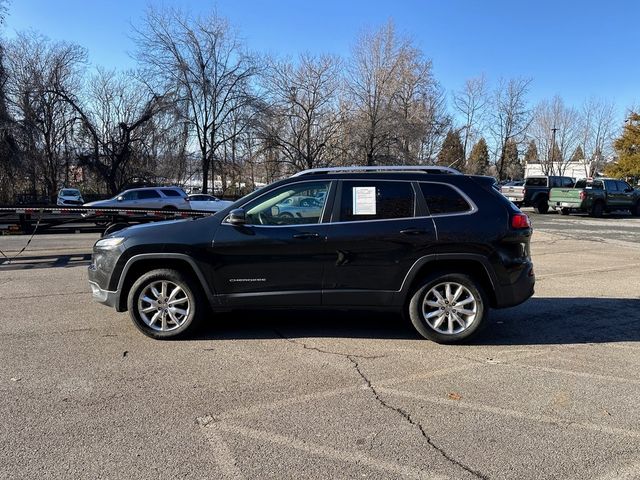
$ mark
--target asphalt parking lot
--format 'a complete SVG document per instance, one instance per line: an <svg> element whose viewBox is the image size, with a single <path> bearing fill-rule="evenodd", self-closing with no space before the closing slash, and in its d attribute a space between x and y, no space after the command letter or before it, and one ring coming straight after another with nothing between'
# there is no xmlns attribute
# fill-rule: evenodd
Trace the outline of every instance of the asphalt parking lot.
<svg viewBox="0 0 640 480"><path fill-rule="evenodd" d="M36 236L30 247L15 263L0 265L0 478L339 478L640 479L640 219L623 216L601 218L534 214L533 255L537 278L536 296L519 307L493 312L490 325L472 345L442 346L421 339L400 316L365 312L328 312L232 313L216 316L197 339L162 343L141 336L125 315L91 302L85 274L95 234ZM8 256L20 249L25 237L0 237L0 247Z"/></svg>

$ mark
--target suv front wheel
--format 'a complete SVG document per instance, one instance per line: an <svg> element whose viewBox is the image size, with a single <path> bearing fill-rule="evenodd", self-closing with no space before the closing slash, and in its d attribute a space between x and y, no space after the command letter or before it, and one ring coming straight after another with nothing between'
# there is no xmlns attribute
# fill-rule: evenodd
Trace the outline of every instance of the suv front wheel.
<svg viewBox="0 0 640 480"><path fill-rule="evenodd" d="M468 339L478 331L485 319L487 308L486 298L481 288L473 278L467 275L458 273L440 273L427 278L415 292L412 296L409 305L409 313L411 321L418 332L425 338L440 343L454 343Z"/></svg>
<svg viewBox="0 0 640 480"><path fill-rule="evenodd" d="M158 269L147 272L137 279L130 289L128 297L128 310L135 325L143 334L156 339L172 339L180 337L195 330L199 322L203 309L199 290L191 278L176 270L170 269Z"/></svg>

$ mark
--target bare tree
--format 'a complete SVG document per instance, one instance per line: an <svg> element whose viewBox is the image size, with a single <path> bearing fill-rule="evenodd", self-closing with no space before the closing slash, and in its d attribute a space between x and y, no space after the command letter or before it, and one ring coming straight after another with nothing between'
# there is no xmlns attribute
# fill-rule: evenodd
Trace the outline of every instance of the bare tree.
<svg viewBox="0 0 640 480"><path fill-rule="evenodd" d="M584 156L584 162L585 174L587 177L594 176L598 171L602 169L608 157L612 152L612 139L614 127L615 109L613 102L599 99L591 98L584 103L581 112L581 137L580 141Z"/></svg>
<svg viewBox="0 0 640 480"><path fill-rule="evenodd" d="M420 149L418 159L418 163L435 163L437 154L440 149L446 135L452 128L452 119L447 110L447 99L444 90L436 85L433 91L433 95L429 97L428 102L425 106L427 114L426 121L423 127L422 137L420 141Z"/></svg>
<svg viewBox="0 0 640 480"><path fill-rule="evenodd" d="M499 153L496 170L499 178L504 180L507 167L506 162L506 150L507 142L511 140L517 145L522 142L525 133L531 121L531 113L526 101L526 97L532 79L515 78L508 81L501 80L494 94L493 109L493 116L491 130L496 142L496 146Z"/></svg>
<svg viewBox="0 0 640 480"><path fill-rule="evenodd" d="M99 69L91 78L82 99L64 90L54 92L68 103L78 115L81 126L78 137L79 163L97 174L104 183L111 194L118 192L124 185L139 178L142 169L140 164L134 164L142 158L147 138L143 133L143 128L154 116L168 106L165 97L149 93L145 86L135 81L131 72L120 73Z"/></svg>
<svg viewBox="0 0 640 480"><path fill-rule="evenodd" d="M220 147L232 139L227 134L235 135L238 129L225 129L224 125L231 120L235 110L242 108L252 101L248 85L256 70L255 65L227 21L213 13L205 17L193 18L174 9L158 10L150 8L141 28L134 29L137 48L136 57L143 67L143 77L159 91L175 91L178 99L187 105L185 120L189 122L199 148L202 171L202 192L207 193L211 167Z"/></svg>
<svg viewBox="0 0 640 480"><path fill-rule="evenodd" d="M20 127L25 162L24 167L30 176L36 177L43 182L46 195L51 199L56 195L59 185L69 180L70 159L72 153L69 148L77 118L72 108L55 91L78 92L81 82L81 77L86 60L86 51L78 45L62 42L52 42L36 33L20 33L7 45L7 62L11 72L7 87L9 105Z"/></svg>
<svg viewBox="0 0 640 480"><path fill-rule="evenodd" d="M483 74L479 77L468 79L461 90L455 93L453 97L453 106L462 119L464 129L462 135L462 141L465 159L466 159L469 146L475 139L479 125L483 120L490 102L488 92L487 83Z"/></svg>
<svg viewBox="0 0 640 480"><path fill-rule="evenodd" d="M347 71L347 90L354 109L354 121L358 126L352 130L359 133L357 141L368 165L372 165L388 156L389 151L397 139L396 123L397 111L395 101L402 92L400 77L410 71L430 72L430 62L424 60L419 50L414 47L408 39L399 37L392 22L375 31L365 31L356 42ZM405 84L411 90L410 82Z"/></svg>
<svg viewBox="0 0 640 480"><path fill-rule="evenodd" d="M550 101L542 100L535 109L530 129L529 134L536 142L543 173L547 175L564 175L572 154L579 143L579 116L576 110L566 106L560 97L556 96Z"/></svg>
<svg viewBox="0 0 640 480"><path fill-rule="evenodd" d="M296 65L289 61L271 60L264 77L267 107L265 123L266 129L264 133L271 145L281 152L283 161L292 166L294 171L329 165L332 161L332 152L330 147L341 132L340 118L338 109L340 81L340 63L337 57L326 55L315 57L308 54L299 55Z"/></svg>

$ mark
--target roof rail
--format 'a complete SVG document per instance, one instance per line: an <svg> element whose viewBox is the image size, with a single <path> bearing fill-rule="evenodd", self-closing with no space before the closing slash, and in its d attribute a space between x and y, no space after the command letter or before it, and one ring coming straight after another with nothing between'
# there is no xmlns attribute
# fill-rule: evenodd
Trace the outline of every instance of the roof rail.
<svg viewBox="0 0 640 480"><path fill-rule="evenodd" d="M323 173L354 172L413 172L437 174L462 174L459 171L450 167L438 166L433 166L415 165L413 166L358 166L336 167L315 168L301 171L292 176L295 177L306 175Z"/></svg>

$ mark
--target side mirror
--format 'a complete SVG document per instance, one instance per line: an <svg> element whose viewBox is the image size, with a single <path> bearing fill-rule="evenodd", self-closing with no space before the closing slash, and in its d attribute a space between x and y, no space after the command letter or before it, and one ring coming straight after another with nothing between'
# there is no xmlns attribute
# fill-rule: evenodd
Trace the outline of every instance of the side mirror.
<svg viewBox="0 0 640 480"><path fill-rule="evenodd" d="M240 208L232 210L229 214L228 221L228 222L233 225L244 225L246 222L246 214L244 210L245 209Z"/></svg>
<svg viewBox="0 0 640 480"><path fill-rule="evenodd" d="M118 196L116 200L119 201L119 202L124 200L124 197L122 196Z"/></svg>

